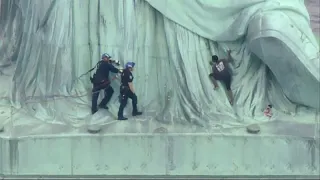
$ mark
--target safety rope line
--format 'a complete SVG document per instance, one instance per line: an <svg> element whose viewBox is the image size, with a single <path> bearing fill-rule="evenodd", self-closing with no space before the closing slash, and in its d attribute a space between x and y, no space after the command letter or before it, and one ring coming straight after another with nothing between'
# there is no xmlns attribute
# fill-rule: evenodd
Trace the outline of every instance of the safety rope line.
<svg viewBox="0 0 320 180"><path fill-rule="evenodd" d="M30 104L42 102L54 101L59 100L70 98L79 98L83 97L97 93L101 93L99 92L108 88L110 87L108 86L105 88L103 88L99 90L78 95L72 95L68 96L64 95L51 95L50 97L46 96L45 97L49 100L43 100L29 101L27 100L23 103ZM119 78L118 77L117 75L115 76L111 79L110 83L114 81L114 80ZM34 96L29 96L28 99L34 98ZM89 92L89 89L88 90ZM51 99L53 100L50 100Z"/></svg>

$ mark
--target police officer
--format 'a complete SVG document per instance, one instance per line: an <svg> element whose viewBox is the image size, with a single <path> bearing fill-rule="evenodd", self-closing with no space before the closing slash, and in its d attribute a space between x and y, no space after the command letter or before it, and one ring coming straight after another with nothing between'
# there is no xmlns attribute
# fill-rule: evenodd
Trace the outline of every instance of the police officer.
<svg viewBox="0 0 320 180"><path fill-rule="evenodd" d="M128 62L125 66L125 68L122 73L121 76L120 96L120 105L118 113L118 120L127 120L127 118L123 116L123 111L127 103L128 98L130 98L132 101L133 110L132 112L132 116L135 116L142 115L142 112L139 112L137 108L137 97L134 90L133 85L132 83L134 78L132 74L135 64L134 62Z"/></svg>
<svg viewBox="0 0 320 180"><path fill-rule="evenodd" d="M99 95L100 90L104 89L105 94L104 99L100 102L99 107L99 108L108 109L107 104L110 100L114 92L113 88L111 87L111 83L109 79L109 71L113 72L114 73L120 73L120 70L114 67L111 62L111 56L106 53L102 55L102 60L98 63L96 72L91 80L93 84L92 95L92 114L96 113L98 110L97 103Z"/></svg>

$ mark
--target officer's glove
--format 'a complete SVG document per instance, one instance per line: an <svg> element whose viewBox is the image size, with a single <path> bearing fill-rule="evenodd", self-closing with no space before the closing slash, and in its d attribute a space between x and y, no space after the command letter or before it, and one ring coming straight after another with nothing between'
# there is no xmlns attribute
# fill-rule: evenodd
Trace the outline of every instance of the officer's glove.
<svg viewBox="0 0 320 180"><path fill-rule="evenodd" d="M118 66L120 66L120 61L118 60L114 60L114 63Z"/></svg>
<svg viewBox="0 0 320 180"><path fill-rule="evenodd" d="M123 71L123 69L119 69L119 72L122 73Z"/></svg>

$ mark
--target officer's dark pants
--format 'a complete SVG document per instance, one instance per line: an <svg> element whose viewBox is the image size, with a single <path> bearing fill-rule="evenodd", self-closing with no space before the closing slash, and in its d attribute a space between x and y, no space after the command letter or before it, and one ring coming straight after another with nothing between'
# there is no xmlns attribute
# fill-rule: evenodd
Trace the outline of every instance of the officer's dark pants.
<svg viewBox="0 0 320 180"><path fill-rule="evenodd" d="M125 87L124 89L120 89L120 105L118 113L118 117L123 117L123 112L125 107L126 107L128 99L129 97L132 101L133 111L132 113L134 113L138 112L137 107L137 96L128 88L130 87Z"/></svg>
<svg viewBox="0 0 320 180"><path fill-rule="evenodd" d="M98 111L97 100L98 102L99 94L100 90L104 89L104 91L105 95L103 99L100 103L99 106L104 107L106 107L107 104L110 100L114 92L113 88L109 85L111 84L101 84L97 85L94 85L92 91L92 114L93 114Z"/></svg>

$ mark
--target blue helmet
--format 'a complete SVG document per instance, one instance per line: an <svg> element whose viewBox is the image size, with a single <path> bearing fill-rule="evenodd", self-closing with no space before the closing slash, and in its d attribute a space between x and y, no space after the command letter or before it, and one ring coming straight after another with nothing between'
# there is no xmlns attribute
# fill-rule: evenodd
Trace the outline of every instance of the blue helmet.
<svg viewBox="0 0 320 180"><path fill-rule="evenodd" d="M104 53L104 55L103 53L101 59L105 58L106 57L110 59L111 57L108 53Z"/></svg>
<svg viewBox="0 0 320 180"><path fill-rule="evenodd" d="M127 62L125 65L126 70L128 68L133 68L135 65L135 63L133 62Z"/></svg>

